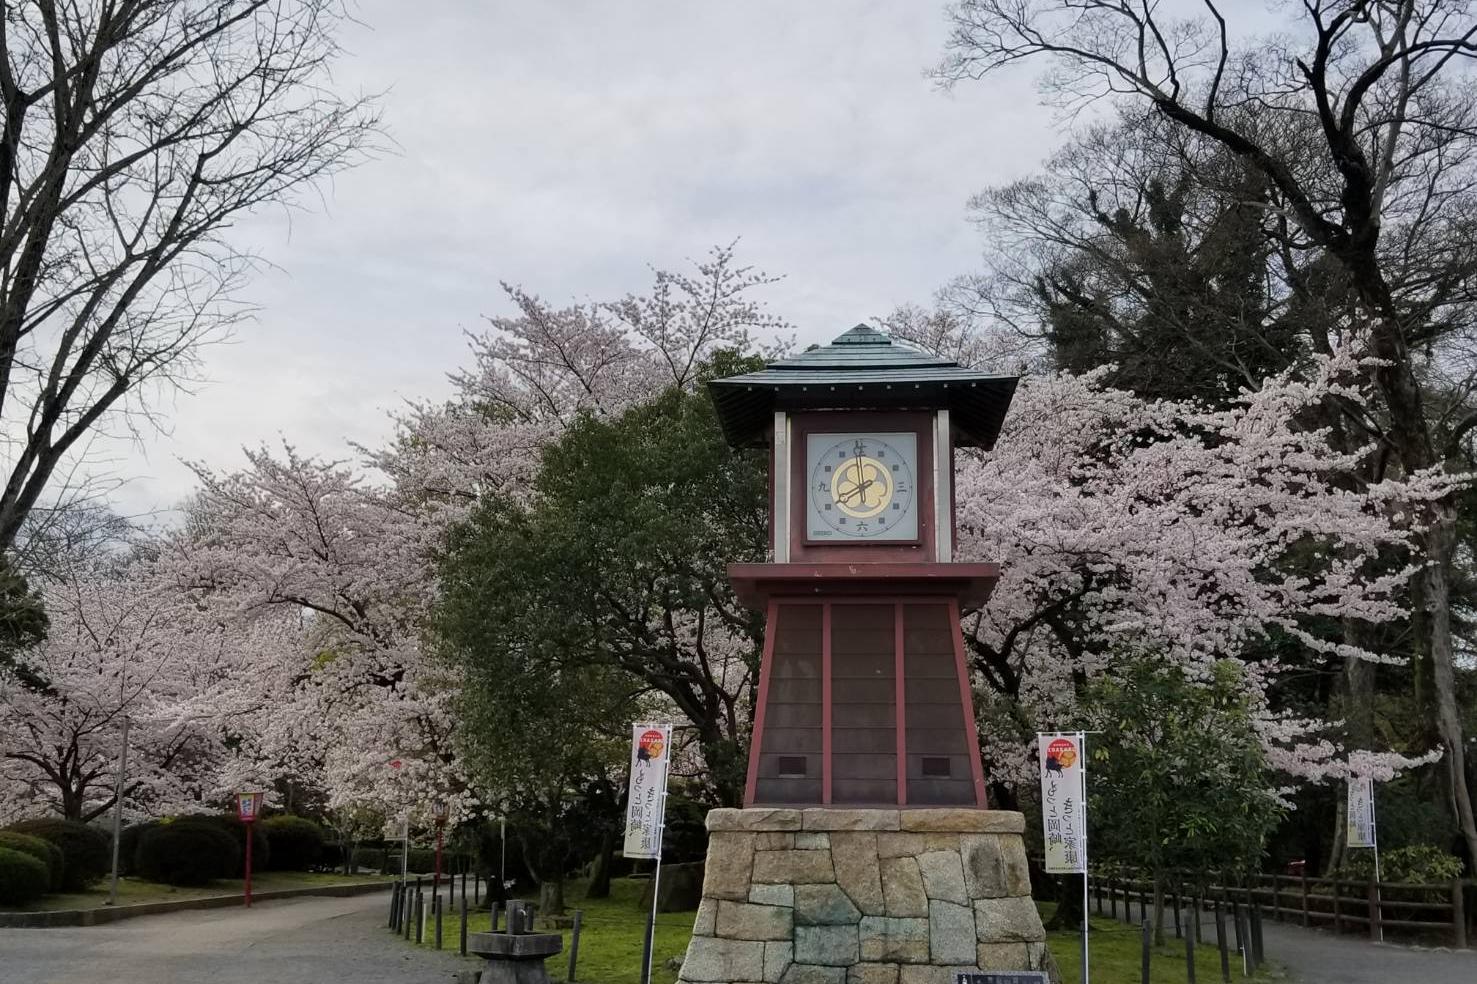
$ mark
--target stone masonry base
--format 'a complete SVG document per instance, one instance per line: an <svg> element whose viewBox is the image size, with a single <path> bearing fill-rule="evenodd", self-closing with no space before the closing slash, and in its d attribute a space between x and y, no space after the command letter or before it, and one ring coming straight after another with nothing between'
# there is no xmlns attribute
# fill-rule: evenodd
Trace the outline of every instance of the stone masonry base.
<svg viewBox="0 0 1477 984"><path fill-rule="evenodd" d="M1042 925L1032 901L1023 841L1024 817L1016 812L952 809L715 809L706 818L710 836L702 901L678 984L952 984L956 970L1052 970Z"/></svg>

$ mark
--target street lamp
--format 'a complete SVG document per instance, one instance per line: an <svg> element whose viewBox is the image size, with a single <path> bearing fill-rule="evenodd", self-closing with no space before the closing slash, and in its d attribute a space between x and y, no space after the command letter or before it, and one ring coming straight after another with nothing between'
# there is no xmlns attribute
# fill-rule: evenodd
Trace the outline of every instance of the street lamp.
<svg viewBox="0 0 1477 984"><path fill-rule="evenodd" d="M237 816L245 826L244 900L245 907L251 907L252 850L253 838L253 825L260 812L264 794L259 792L237 792Z"/></svg>
<svg viewBox="0 0 1477 984"><path fill-rule="evenodd" d="M435 868L433 882L433 896L438 895L442 868L443 836L445 824L449 814L449 804L443 799L438 799L433 802L432 808L436 831Z"/></svg>

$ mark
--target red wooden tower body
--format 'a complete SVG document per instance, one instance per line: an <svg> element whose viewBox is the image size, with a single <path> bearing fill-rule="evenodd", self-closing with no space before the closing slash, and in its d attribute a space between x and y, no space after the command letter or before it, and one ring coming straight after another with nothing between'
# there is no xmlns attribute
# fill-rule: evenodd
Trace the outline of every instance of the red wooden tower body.
<svg viewBox="0 0 1477 984"><path fill-rule="evenodd" d="M987 806L959 618L985 602L999 574L994 563L954 563L953 448L994 444L1017 380L969 369L899 344L867 326L857 326L827 345L750 374L712 381L709 388L727 438L732 445L770 448L770 563L730 565L729 574L741 601L766 612L766 632L745 796L745 806Z"/></svg>

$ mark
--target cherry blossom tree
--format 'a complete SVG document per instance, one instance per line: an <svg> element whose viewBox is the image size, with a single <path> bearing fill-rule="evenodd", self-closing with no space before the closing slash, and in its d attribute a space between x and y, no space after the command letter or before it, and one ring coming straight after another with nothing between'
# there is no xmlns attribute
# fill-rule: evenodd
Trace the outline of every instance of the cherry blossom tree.
<svg viewBox="0 0 1477 984"><path fill-rule="evenodd" d="M125 809L132 814L157 815L191 809L228 791L232 739L251 729L251 718L233 718L228 696L247 668L280 644L280 628L261 623L249 628L220 621L143 563L75 569L65 581L48 585L43 594L51 622L45 642L24 656L24 671L0 673L0 817L53 812L70 819L91 820L112 807L125 717L128 721L129 766L124 787Z"/></svg>

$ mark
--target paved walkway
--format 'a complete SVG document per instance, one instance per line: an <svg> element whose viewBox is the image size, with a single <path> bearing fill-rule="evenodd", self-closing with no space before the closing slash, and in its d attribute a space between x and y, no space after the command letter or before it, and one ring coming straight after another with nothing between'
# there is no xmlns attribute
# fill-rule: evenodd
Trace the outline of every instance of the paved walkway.
<svg viewBox="0 0 1477 984"><path fill-rule="evenodd" d="M1300 984L1477 984L1477 950L1457 950L1374 943L1359 935L1337 934L1268 920L1263 922L1263 941L1267 960L1286 968L1289 979ZM1214 940L1214 919L1209 913L1201 913L1203 939ZM1239 971L1233 970L1233 980L1239 979ZM1240 966L1233 953L1233 968Z"/></svg>
<svg viewBox="0 0 1477 984"><path fill-rule="evenodd" d="M389 896L377 893L349 898L307 898L258 903L251 908L193 911L143 917L98 927L31 929L0 929L0 980L7 984L351 984L452 984L457 973L475 967L455 954L415 950L384 929Z"/></svg>

